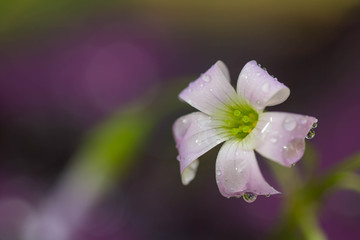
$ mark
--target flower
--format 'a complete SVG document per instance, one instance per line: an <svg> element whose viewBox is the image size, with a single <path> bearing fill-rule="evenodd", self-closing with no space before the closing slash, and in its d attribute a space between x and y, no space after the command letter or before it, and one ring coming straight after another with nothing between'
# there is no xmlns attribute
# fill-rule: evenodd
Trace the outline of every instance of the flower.
<svg viewBox="0 0 360 240"><path fill-rule="evenodd" d="M241 71L238 79L236 92L231 85L228 69L223 62L217 61L207 72L202 75L179 94L179 98L199 110L177 119L173 126L173 132L179 154L180 167L183 185L187 185L194 179L199 163L199 157L220 143L224 142L218 154L216 162L216 181L222 195L226 197L239 197L243 196L246 201L251 202L255 200L257 195L270 195L279 193L264 180L258 165L254 151L255 150L264 157L272 160L282 165L289 167L296 163L303 155L305 148L305 138L312 138L314 134L313 128L317 127L317 119L310 116L280 112L264 112L265 106L273 106L284 102L290 94L290 89L280 82L254 61L248 62Z"/></svg>

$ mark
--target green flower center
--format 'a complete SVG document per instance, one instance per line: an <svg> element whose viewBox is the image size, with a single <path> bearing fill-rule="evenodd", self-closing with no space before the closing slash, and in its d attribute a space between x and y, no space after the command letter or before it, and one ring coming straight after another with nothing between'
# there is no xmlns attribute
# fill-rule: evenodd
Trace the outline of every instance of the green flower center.
<svg viewBox="0 0 360 240"><path fill-rule="evenodd" d="M258 121L259 114L258 116L258 114L254 109L247 105L243 105L241 106L229 107L229 111L225 116L225 123L224 127L229 130L230 134L241 140L245 138L255 127Z"/></svg>

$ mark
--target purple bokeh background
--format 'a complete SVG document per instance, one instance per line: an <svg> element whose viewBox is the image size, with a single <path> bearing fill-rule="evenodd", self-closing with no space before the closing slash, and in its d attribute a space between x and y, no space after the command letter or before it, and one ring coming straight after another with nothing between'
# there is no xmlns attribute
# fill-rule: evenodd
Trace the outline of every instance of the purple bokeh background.
<svg viewBox="0 0 360 240"><path fill-rule="evenodd" d="M211 18L206 15L202 21L196 18L193 26L181 18L176 21L165 11L160 10L151 14L139 7L120 11L123 15L117 15L115 10L99 13L94 10L57 28L42 28L29 36L26 25L15 33L2 32L4 37L0 39L0 234L11 239L19 222L23 221L26 214L37 210L42 199L50 192L70 161L80 144L86 132L126 104L140 98L149 91L167 84L178 84L178 78L198 75L210 67L216 60L221 59L228 65L234 83L243 65L254 58L291 89L291 97L283 104L270 109L301 113L316 116L319 120L316 136L312 141L320 156L320 172L325 170L359 150L360 95L360 14L352 8L338 10L342 17L331 21L317 22L308 29L307 14L293 16L281 15L284 21L288 18L290 25L275 27L279 20L271 17L256 21L256 15L247 19L248 25L240 24L241 18L227 27L226 21L214 25ZM76 239L98 240L107 239L234 239L242 238L261 239L276 226L282 197L260 198L251 205L237 199L224 199L216 188L214 168L218 147L204 156L196 179L188 188L181 185L175 147L171 135L171 127L174 120L186 112L175 112L160 122L125 182L117 183L115 188L103 198L75 234ZM360 215L359 195L343 191L327 198L320 215L320 223L329 239L357 239L360 233L359 227ZM266 177L270 183L276 184L264 163L259 161ZM189 112L194 111L189 107L184 111ZM178 101L175 95L172 101Z"/></svg>

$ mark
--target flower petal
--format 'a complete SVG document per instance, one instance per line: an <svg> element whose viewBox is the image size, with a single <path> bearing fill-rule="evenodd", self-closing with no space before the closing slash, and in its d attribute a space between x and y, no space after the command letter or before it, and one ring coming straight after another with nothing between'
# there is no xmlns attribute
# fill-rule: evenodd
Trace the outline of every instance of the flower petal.
<svg viewBox="0 0 360 240"><path fill-rule="evenodd" d="M199 164L199 160L197 159L194 161L184 169L184 170L181 177L183 185L187 185L195 178L197 170Z"/></svg>
<svg viewBox="0 0 360 240"><path fill-rule="evenodd" d="M281 83L277 81L277 79L269 75L267 71L263 69L254 61L250 61L245 65L240 73L237 84L237 93L244 98L255 107L260 110L264 109L267 106L271 106L279 104L285 101L290 95L290 91L288 87Z"/></svg>
<svg viewBox="0 0 360 240"><path fill-rule="evenodd" d="M229 73L224 63L218 60L207 72L203 74L195 81L190 83L188 87L179 94L179 98L183 100L192 106L205 113L211 115L216 112L223 111L226 105L234 99L238 98L234 89L230 84Z"/></svg>
<svg viewBox="0 0 360 240"><path fill-rule="evenodd" d="M275 112L267 112L261 114L257 125L253 132L256 135L257 143L255 150L263 156L288 167L297 162L303 155L305 148L305 138L313 124L317 122L316 118L309 116L289 113Z"/></svg>
<svg viewBox="0 0 360 240"><path fill-rule="evenodd" d="M227 131L225 131L218 127L216 121L209 116L200 112L194 112L177 119L173 126L173 131L176 143L179 153L178 160L180 161L180 165L181 173L185 175L185 170L190 164L212 148L226 140L230 137ZM189 177L185 176L186 180Z"/></svg>
<svg viewBox="0 0 360 240"><path fill-rule="evenodd" d="M219 189L222 195L226 197L239 197L246 193L251 193L257 195L266 195L279 193L265 181L261 173L253 150L243 150L241 146L241 142L235 139L226 142L221 148L216 161L216 178Z"/></svg>

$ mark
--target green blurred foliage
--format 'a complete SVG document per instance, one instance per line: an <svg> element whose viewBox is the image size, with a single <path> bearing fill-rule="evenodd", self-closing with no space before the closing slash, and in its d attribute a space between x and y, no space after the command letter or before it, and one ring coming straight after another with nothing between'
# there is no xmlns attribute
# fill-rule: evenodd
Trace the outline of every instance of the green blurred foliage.
<svg viewBox="0 0 360 240"><path fill-rule="evenodd" d="M287 169L275 163L271 163L270 165L283 191L283 201L281 218L277 227L272 236L273 239L308 239L319 240L326 239L326 236L319 225L318 220L318 215L324 202L333 191L344 190L350 190L360 193L360 176L356 173L360 168L360 152L351 157L342 161L336 166L324 173L319 172L316 168L319 159L315 148L312 145L308 144L303 158L298 167Z"/></svg>

